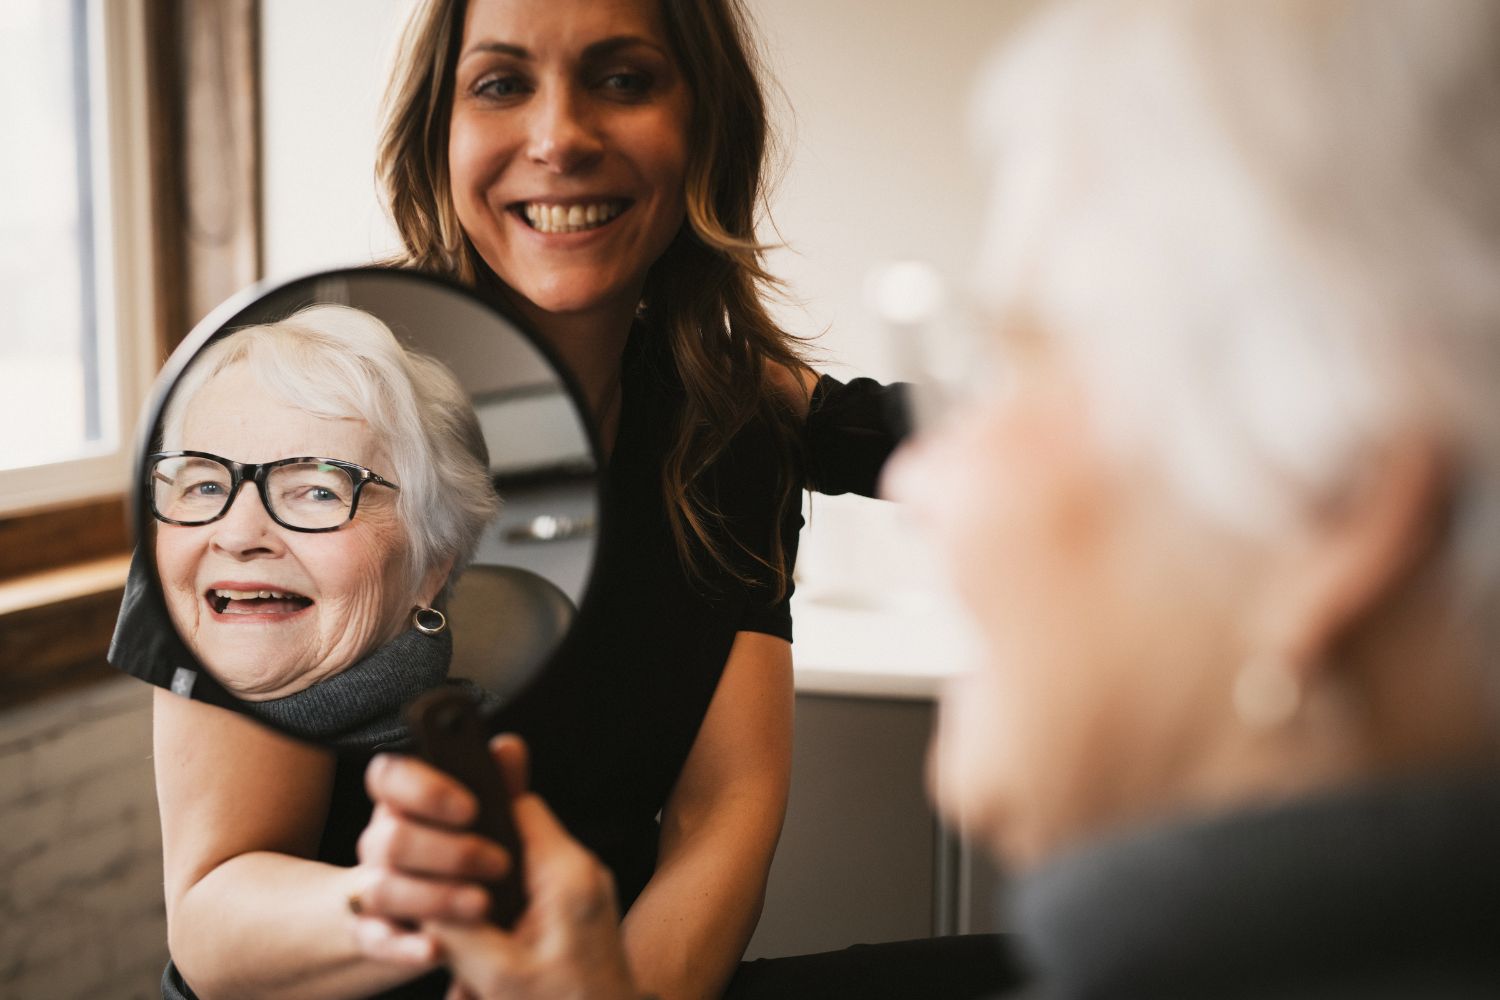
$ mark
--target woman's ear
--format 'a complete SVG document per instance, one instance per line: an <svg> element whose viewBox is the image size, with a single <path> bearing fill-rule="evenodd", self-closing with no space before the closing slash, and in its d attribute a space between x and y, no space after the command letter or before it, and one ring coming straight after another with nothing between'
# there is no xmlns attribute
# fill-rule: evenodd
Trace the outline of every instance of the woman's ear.
<svg viewBox="0 0 1500 1000"><path fill-rule="evenodd" d="M1409 434L1392 441L1369 465L1357 483L1326 506L1310 514L1298 543L1272 574L1263 638L1269 652L1285 658L1304 684L1314 681L1318 673L1333 669L1339 647L1398 594L1425 564L1442 534L1449 481L1444 452L1428 435Z"/></svg>

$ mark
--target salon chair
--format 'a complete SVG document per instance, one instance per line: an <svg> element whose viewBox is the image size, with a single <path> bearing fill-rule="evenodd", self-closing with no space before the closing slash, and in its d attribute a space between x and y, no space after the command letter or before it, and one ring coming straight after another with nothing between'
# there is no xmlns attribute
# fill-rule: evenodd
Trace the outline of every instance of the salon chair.
<svg viewBox="0 0 1500 1000"><path fill-rule="evenodd" d="M469 567L454 586L446 610L453 636L452 677L470 681L508 700L557 647L577 612L567 593L542 576L520 567L476 564Z"/></svg>

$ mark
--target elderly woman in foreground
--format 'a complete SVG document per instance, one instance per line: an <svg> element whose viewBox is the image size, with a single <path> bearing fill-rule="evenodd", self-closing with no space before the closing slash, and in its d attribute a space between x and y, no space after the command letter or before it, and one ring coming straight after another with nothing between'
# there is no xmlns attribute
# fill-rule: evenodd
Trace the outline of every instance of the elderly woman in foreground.
<svg viewBox="0 0 1500 1000"><path fill-rule="evenodd" d="M1488 2L1391 0L1202 4L1184 1L1078 4L1053 12L1024 37L985 91L980 113L997 164L981 276L1002 383L936 432L888 480L935 535L983 641L982 667L947 695L933 762L940 807L1019 871L1014 918L1039 974L1057 996L1431 997L1500 995L1500 617L1500 7Z"/></svg>
<svg viewBox="0 0 1500 1000"><path fill-rule="evenodd" d="M365 964L351 938L332 931L349 918L339 906L363 886L367 873L354 866L354 840L370 809L358 796L358 776L371 751L404 737L398 713L408 699L446 679L452 647L439 599L464 566L498 508L480 429L467 395L442 364L404 349L385 325L362 310L317 305L276 323L239 330L205 348L179 383L163 419L163 450L151 456L150 503L158 522L153 549L171 622L195 658L254 715L339 746L355 780L336 783L333 753L266 734L236 714L158 690L154 705L156 778L163 830L170 946L174 961L162 982L167 997L243 989L240 969L247 956L283 980L282 996L313 989L361 996L410 978L421 969Z"/></svg>
<svg viewBox="0 0 1500 1000"><path fill-rule="evenodd" d="M1015 925L1043 992L1064 997L1500 996L1500 618L1500 8L1485 1L1384 0L1224 4L1113 1L1054 7L1008 53L979 105L996 166L979 281L991 319L979 342L996 363L969 399L889 474L890 492L913 505L940 545L982 640L982 664L948 694L932 762L941 808L1017 872ZM535 904L514 935L476 924L427 924L462 979L479 996L559 996L583 982L590 997L632 996L596 868L529 795L519 810ZM410 761L378 760L369 778L377 799L409 825L440 826L421 798L445 787L440 776Z"/></svg>

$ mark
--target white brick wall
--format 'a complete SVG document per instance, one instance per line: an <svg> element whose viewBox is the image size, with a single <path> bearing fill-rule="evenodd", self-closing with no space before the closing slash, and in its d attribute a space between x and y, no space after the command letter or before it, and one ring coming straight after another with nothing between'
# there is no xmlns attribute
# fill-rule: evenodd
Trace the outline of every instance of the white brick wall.
<svg viewBox="0 0 1500 1000"><path fill-rule="evenodd" d="M159 977L167 955L162 883L161 846L150 760L150 687L124 677L15 709L0 709L0 998L158 998Z"/></svg>

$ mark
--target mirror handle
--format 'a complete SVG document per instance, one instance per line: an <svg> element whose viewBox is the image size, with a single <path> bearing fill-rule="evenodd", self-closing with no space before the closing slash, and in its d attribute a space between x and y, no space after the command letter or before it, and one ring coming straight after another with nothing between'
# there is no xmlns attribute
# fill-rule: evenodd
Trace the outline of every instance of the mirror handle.
<svg viewBox="0 0 1500 1000"><path fill-rule="evenodd" d="M509 873L487 885L491 896L490 920L501 928L510 929L525 909L526 899L522 876L522 852L510 805L510 797L498 768L489 753L484 729L473 699L460 688L440 687L424 693L407 706L406 719L421 758L458 780L476 796L480 811L472 829L501 845L513 859Z"/></svg>

